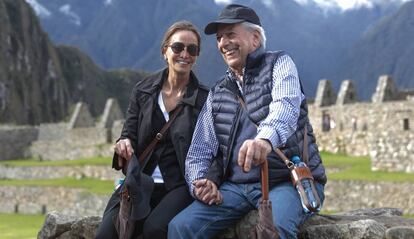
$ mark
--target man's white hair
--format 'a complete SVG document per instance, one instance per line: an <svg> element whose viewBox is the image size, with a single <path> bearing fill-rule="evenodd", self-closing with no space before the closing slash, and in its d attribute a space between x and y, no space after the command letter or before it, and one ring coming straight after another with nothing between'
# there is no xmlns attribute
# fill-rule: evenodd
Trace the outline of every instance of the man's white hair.
<svg viewBox="0 0 414 239"><path fill-rule="evenodd" d="M266 38L264 29L260 26L246 21L244 22L242 22L241 25L247 30L252 32L254 31L258 31L260 34L260 41L261 45L265 50L266 46Z"/></svg>

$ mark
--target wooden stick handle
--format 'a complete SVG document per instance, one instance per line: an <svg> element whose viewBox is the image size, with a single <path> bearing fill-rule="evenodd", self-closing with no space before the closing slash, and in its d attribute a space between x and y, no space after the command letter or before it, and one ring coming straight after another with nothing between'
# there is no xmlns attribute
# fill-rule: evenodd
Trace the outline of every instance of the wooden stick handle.
<svg viewBox="0 0 414 239"><path fill-rule="evenodd" d="M265 200L269 200L269 193L268 176L268 162L266 159L263 164L262 162L261 169L261 179L262 195L262 199Z"/></svg>

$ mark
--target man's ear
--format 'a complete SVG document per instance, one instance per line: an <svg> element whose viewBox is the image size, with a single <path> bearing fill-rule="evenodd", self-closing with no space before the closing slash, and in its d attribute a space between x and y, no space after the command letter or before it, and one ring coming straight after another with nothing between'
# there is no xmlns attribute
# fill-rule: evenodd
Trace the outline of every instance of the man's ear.
<svg viewBox="0 0 414 239"><path fill-rule="evenodd" d="M253 45L256 49L257 48L260 46L261 36L259 31L255 30L253 33Z"/></svg>

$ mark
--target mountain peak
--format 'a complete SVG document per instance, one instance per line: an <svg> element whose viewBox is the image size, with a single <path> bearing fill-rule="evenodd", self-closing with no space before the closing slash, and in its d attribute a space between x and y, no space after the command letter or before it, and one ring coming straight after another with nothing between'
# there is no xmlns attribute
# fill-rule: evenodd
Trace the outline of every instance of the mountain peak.
<svg viewBox="0 0 414 239"><path fill-rule="evenodd" d="M50 16L51 16L51 12L45 7L41 4L36 1L38 0L26 0L27 3L32 7L36 14L38 16L42 18L46 18Z"/></svg>

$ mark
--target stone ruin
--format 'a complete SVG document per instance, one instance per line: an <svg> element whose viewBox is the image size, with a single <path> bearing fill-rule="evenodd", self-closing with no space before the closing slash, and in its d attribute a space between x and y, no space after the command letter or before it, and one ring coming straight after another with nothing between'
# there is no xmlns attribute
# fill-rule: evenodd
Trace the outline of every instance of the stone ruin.
<svg viewBox="0 0 414 239"><path fill-rule="evenodd" d="M76 105L69 122L65 122L46 124L41 124L38 126L4 126L0 127L0 160L34 157L43 160L57 160L87 158L97 156L109 156L113 153L111 145L119 136L123 125L124 117L122 112L116 100L111 98L106 102L103 114L98 122L92 117L88 108L87 104L79 101Z"/></svg>
<svg viewBox="0 0 414 239"><path fill-rule="evenodd" d="M309 115L312 122L320 150L336 153L343 153L358 156L371 156L371 170L396 171L414 173L414 136L412 122L414 118L414 91L401 91L396 87L391 76L385 75L379 77L376 90L372 97L372 102L359 102L351 80L344 80L337 96L328 80L322 80L319 84L314 104L309 106Z"/></svg>
<svg viewBox="0 0 414 239"><path fill-rule="evenodd" d="M391 76L385 75L379 77L377 86L371 102L359 102L353 82L348 79L342 82L337 95L330 81L326 79L320 80L314 103L309 105L309 115L315 131L320 149L330 152L359 156L371 156L372 170L414 172L414 134L410 122L414 117L414 91L406 90L399 90L395 85ZM17 158L36 157L43 160L58 160L82 158L96 156L109 156L113 153L110 145L116 140L121 131L124 117L116 100L108 99L103 113L99 121L93 119L86 104L81 102L77 103L69 122L64 122L53 124L42 124L36 127L26 126L0 126L0 160Z"/></svg>

